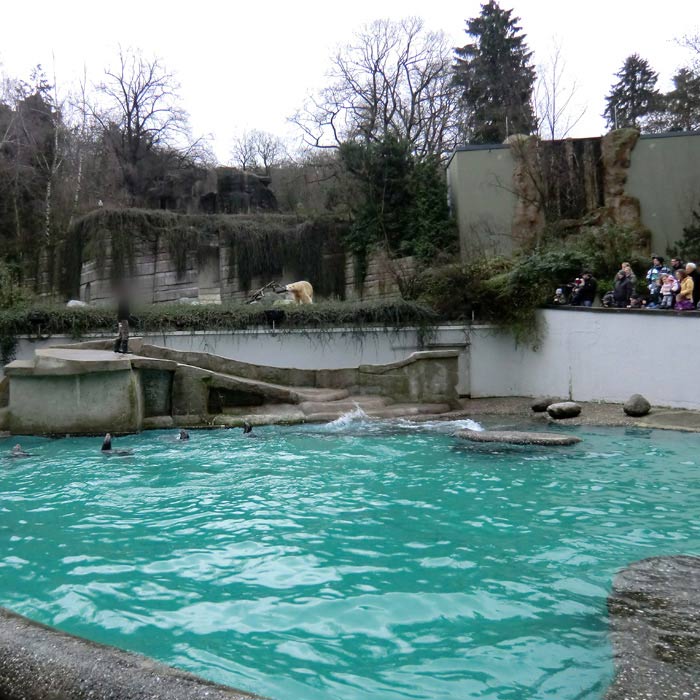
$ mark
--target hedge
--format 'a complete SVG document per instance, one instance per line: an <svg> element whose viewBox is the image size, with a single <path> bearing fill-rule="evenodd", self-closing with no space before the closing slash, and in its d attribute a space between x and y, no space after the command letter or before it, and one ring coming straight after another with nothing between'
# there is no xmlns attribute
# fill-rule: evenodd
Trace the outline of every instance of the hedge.
<svg viewBox="0 0 700 700"><path fill-rule="evenodd" d="M275 328L281 332L298 329L320 329L345 326L358 333L371 328L399 330L406 327L417 327L427 334L441 318L430 309L417 303L397 300L384 302L326 302L310 305L288 305L272 307L255 304L189 305L180 304L147 306L133 309L132 330L133 334L160 333L170 331L202 331L211 330L234 331L267 327L275 320ZM47 337L54 335L68 335L76 339L95 332L116 333L117 322L114 309L106 307L92 307L34 306L30 308L23 308L0 311L0 356L4 364L13 358L18 336Z"/></svg>

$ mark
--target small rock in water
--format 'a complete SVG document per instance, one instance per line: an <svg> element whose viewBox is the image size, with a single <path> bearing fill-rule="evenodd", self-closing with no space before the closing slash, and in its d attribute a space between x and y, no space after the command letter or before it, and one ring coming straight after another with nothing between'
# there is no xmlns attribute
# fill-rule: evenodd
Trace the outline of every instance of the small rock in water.
<svg viewBox="0 0 700 700"><path fill-rule="evenodd" d="M550 397L542 397L533 401L531 405L531 409L533 412L540 413L546 412L549 406L560 401L561 400L556 398Z"/></svg>
<svg viewBox="0 0 700 700"><path fill-rule="evenodd" d="M623 409L625 414L632 417L639 417L647 415L650 412L651 406L648 400L640 394L634 394L624 404Z"/></svg>
<svg viewBox="0 0 700 700"><path fill-rule="evenodd" d="M577 417L581 412L581 406L573 401L568 401L566 402L554 403L547 407L547 411L550 417L554 419L563 419Z"/></svg>

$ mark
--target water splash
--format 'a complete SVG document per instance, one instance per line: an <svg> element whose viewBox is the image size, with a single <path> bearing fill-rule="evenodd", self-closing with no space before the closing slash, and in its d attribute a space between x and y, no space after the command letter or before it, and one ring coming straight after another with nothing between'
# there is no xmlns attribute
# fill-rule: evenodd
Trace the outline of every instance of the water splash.
<svg viewBox="0 0 700 700"><path fill-rule="evenodd" d="M403 427L409 428L413 431L437 432L451 434L459 430L464 430L483 431L484 429L480 423L471 419L461 419L448 421L442 420L420 421L413 421L409 418L402 418L397 420L397 423Z"/></svg>
<svg viewBox="0 0 700 700"><path fill-rule="evenodd" d="M419 420L413 420L409 417L403 418L373 419L355 402L355 408L345 413L338 418L319 427L325 432L342 432L349 431L353 433L359 432L363 433L372 432L394 432L398 431L423 432L452 434L456 431L465 429L477 431L484 431L483 425L471 419L464 419L448 421L440 420L423 421Z"/></svg>
<svg viewBox="0 0 700 700"><path fill-rule="evenodd" d="M333 431L342 430L350 426L355 427L371 420L368 414L355 402L355 407L354 409L343 414L338 418L323 426L325 430Z"/></svg>

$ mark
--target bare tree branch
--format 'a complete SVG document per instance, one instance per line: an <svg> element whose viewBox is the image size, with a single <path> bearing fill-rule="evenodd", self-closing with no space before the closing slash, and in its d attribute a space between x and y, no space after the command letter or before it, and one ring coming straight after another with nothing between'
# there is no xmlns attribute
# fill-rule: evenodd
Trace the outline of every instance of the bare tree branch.
<svg viewBox="0 0 700 700"><path fill-rule="evenodd" d="M315 148L337 148L343 141L358 138L372 142L391 135L408 141L413 152L418 156L437 155L444 158L460 141L461 103L452 75L452 49L444 33L428 32L419 18L408 18L398 21L378 20L359 31L351 43L339 49L332 61L329 85L308 100L307 104L291 119L301 130L306 144Z"/></svg>
<svg viewBox="0 0 700 700"><path fill-rule="evenodd" d="M545 63L538 66L537 72L538 76L533 97L535 104L535 112L537 116L537 132L539 137L553 140L566 138L581 120L585 114L586 107L580 107L576 101L578 86L575 80L568 77L565 60L559 40L554 37L550 55Z"/></svg>

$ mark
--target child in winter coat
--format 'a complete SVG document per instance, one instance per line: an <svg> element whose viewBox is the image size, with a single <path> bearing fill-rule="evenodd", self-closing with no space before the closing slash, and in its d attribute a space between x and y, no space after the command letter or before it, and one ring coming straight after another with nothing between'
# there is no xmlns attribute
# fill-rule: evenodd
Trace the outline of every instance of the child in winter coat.
<svg viewBox="0 0 700 700"><path fill-rule="evenodd" d="M659 304L659 308L666 309L672 309L674 305L674 295L679 290L679 286L672 274L665 274L661 276L662 283L661 290L661 300Z"/></svg>

